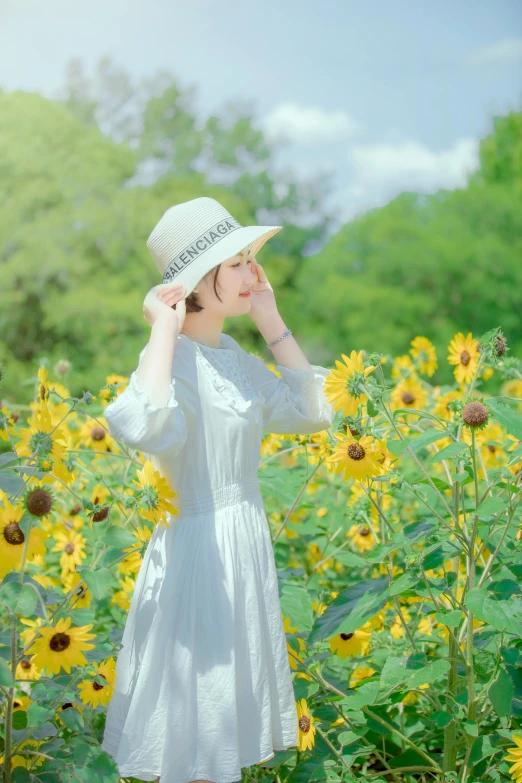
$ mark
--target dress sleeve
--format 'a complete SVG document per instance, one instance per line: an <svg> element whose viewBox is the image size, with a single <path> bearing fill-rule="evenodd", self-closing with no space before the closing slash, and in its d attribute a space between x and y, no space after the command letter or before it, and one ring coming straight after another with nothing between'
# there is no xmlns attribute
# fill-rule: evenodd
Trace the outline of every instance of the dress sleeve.
<svg viewBox="0 0 522 783"><path fill-rule="evenodd" d="M311 365L313 371L291 369L279 364L276 369L281 373L281 378L269 369L260 358L245 352L247 372L254 387L263 399L263 432L282 434L310 434L324 430L330 427L335 417L336 412L324 395L324 381L331 371L319 365Z"/></svg>
<svg viewBox="0 0 522 783"><path fill-rule="evenodd" d="M148 454L158 454L168 450L180 451L187 439L187 425L185 415L177 395L181 381L173 375L169 387L169 399L163 407L152 403L147 392L138 381L136 368L131 374L127 386L105 409L104 414L111 436L131 447ZM145 351L146 345L140 354L138 368Z"/></svg>

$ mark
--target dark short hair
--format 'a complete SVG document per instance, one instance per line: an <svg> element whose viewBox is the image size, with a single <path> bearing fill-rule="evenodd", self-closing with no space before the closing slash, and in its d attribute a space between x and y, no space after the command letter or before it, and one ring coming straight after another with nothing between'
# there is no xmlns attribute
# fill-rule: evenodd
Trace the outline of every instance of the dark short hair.
<svg viewBox="0 0 522 783"><path fill-rule="evenodd" d="M197 293L191 292L185 301L186 308L186 312L197 312L201 311L205 308L197 302ZM214 292L219 301L222 301L218 293L217 288L218 283L217 279L221 265L221 263L209 271L202 279L205 280L211 278L213 275L213 286ZM246 251L248 252L250 248L248 246L235 255L240 255ZM173 305L173 309L175 309L176 305Z"/></svg>

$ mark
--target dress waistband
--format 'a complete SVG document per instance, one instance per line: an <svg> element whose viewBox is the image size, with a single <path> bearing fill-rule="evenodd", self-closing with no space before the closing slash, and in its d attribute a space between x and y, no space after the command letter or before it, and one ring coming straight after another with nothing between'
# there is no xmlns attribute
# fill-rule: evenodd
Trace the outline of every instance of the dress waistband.
<svg viewBox="0 0 522 783"><path fill-rule="evenodd" d="M258 499L262 501L258 477L240 482L228 484L195 494L185 494L181 490L173 500L173 505L177 506L180 515L193 515L208 512L227 507L248 499Z"/></svg>

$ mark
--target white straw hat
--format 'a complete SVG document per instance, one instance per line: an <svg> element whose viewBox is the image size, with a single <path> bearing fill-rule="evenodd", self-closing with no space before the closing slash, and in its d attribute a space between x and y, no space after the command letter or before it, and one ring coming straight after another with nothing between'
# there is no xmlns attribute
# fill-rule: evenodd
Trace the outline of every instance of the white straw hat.
<svg viewBox="0 0 522 783"><path fill-rule="evenodd" d="M200 197L171 207L163 215L151 233L147 241L147 246L161 275L163 283L181 282L185 287L188 297L201 279L214 267L249 246L254 256L267 240L283 228L282 226L243 226L215 199L208 197Z"/></svg>

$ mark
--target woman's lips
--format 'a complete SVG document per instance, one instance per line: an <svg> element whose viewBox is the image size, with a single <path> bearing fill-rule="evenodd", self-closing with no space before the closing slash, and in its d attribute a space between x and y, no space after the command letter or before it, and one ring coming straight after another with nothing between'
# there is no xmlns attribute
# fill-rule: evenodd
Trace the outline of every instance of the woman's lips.
<svg viewBox="0 0 522 783"><path fill-rule="evenodd" d="M246 297L249 297L251 294L251 292L249 291L247 292L242 293L238 296Z"/></svg>

